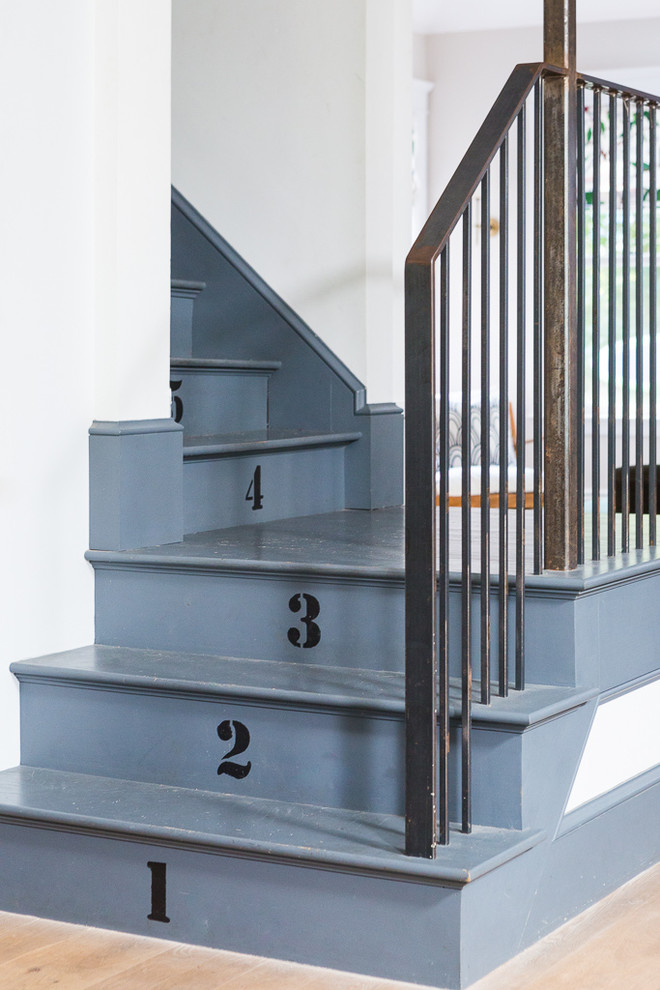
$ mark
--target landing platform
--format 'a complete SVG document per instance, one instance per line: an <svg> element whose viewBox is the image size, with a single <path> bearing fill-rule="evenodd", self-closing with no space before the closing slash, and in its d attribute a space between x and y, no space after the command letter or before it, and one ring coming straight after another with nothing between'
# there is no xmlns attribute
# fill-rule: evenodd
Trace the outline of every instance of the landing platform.
<svg viewBox="0 0 660 990"><path fill-rule="evenodd" d="M88 559L148 561L155 558L166 563L216 563L238 569L273 568L279 572L304 568L307 574L340 574L358 577L375 576L403 581L405 561L405 516L403 506L371 511L347 510L246 525L185 535L182 542L127 551L89 551ZM559 586L567 590L579 591L660 570L660 547L650 547L607 558L605 544L601 561L589 561L572 571L533 573L533 511L525 510L525 561L526 583L535 586ZM449 513L449 564L451 579L459 581L462 559L461 528L461 508L450 508ZM479 581L481 510L475 507L471 512L471 547L474 584ZM497 509L492 509L490 536L491 580L496 584L499 565L499 517ZM508 564L511 581L515 563L515 512L509 512ZM587 516L585 528L588 533L592 524Z"/></svg>

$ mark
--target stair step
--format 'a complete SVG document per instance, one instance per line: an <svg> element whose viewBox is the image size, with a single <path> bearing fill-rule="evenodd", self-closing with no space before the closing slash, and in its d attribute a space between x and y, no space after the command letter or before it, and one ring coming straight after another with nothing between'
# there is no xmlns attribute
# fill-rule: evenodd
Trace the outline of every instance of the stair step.
<svg viewBox="0 0 660 990"><path fill-rule="evenodd" d="M235 854L252 858L318 867L439 884L464 884L493 870L538 844L545 837L542 831L475 828L470 838L457 831L450 845L442 848L434 862L404 856L404 823L401 817L282 802L25 766L0 771L0 822L144 841L187 850Z"/></svg>
<svg viewBox="0 0 660 990"><path fill-rule="evenodd" d="M388 509L372 513L351 510L193 534L179 543L127 552L89 551L86 555L96 569L96 640L105 644L305 663L385 670L403 670L403 539L401 511ZM296 643L288 633L295 628L301 633Z"/></svg>
<svg viewBox="0 0 660 990"><path fill-rule="evenodd" d="M187 435L194 435L265 429L268 424L268 388L270 376L281 367L281 362L235 359L205 359L180 357L172 359L170 367L171 387L173 391L173 415L182 424Z"/></svg>
<svg viewBox="0 0 660 990"><path fill-rule="evenodd" d="M172 353L178 353L188 355L192 354L192 332L194 304L197 297L206 287L206 282L172 278L171 285L170 349Z"/></svg>
<svg viewBox="0 0 660 990"><path fill-rule="evenodd" d="M95 645L11 665L21 684L21 754L24 763L46 768L305 803L393 814L403 814L404 692L403 676L397 673L132 649ZM522 731L577 711L594 693L534 685L525 692L495 699L491 707L474 704L474 819L476 823L519 827L520 823ZM459 819L458 748L453 763L450 805L453 818ZM451 715L456 725L460 717L460 688L452 683ZM490 750L508 732L513 742L493 763ZM507 798L499 804L492 799L492 783L501 776L503 781L497 790ZM544 730L567 737L566 724Z"/></svg>
<svg viewBox="0 0 660 990"><path fill-rule="evenodd" d="M360 438L360 433L323 433L256 430L236 433L184 438L184 531L190 533L232 527L251 522L257 517L265 521L343 510L345 503L345 447Z"/></svg>

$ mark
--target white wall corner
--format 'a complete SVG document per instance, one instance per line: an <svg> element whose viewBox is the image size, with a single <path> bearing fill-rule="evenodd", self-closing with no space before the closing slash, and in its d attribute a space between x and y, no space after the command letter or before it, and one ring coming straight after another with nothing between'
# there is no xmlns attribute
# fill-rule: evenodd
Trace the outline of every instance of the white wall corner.
<svg viewBox="0 0 660 990"><path fill-rule="evenodd" d="M365 298L367 365L366 381L370 402L403 401L404 299L403 277L405 258L411 242L412 179L411 174L412 98L411 94L413 47L411 6L408 0L366 0L365 167Z"/></svg>
<svg viewBox="0 0 660 990"><path fill-rule="evenodd" d="M95 418L105 420L134 420L169 416L169 314L171 90L171 5L168 0L99 0L93 5L95 22L94 45L95 308L96 382Z"/></svg>

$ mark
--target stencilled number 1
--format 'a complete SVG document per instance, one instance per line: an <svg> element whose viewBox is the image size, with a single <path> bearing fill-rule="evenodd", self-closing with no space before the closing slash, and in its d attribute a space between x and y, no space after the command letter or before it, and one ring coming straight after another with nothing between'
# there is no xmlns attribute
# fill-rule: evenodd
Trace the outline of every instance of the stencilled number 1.
<svg viewBox="0 0 660 990"><path fill-rule="evenodd" d="M151 912L148 916L148 920L165 923L169 923L171 919L167 916L166 909L166 863L149 861L147 866L151 872Z"/></svg>
<svg viewBox="0 0 660 990"><path fill-rule="evenodd" d="M245 497L245 501L253 501L252 510L259 510L263 508L263 496L261 486L261 467L259 464L256 468Z"/></svg>
<svg viewBox="0 0 660 990"><path fill-rule="evenodd" d="M295 595L288 601L290 612L297 613L303 609L303 599L306 607L305 614L300 617L300 622L306 626L306 640L301 643L301 631L294 626L288 630L288 639L291 644L296 647L309 649L317 646L321 638L321 629L314 620L320 615L320 604L317 598L310 594L304 593Z"/></svg>

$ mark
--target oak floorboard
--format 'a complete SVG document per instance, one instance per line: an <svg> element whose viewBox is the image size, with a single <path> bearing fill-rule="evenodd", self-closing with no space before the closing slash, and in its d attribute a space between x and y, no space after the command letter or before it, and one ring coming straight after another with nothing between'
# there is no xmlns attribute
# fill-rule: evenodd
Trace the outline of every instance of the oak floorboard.
<svg viewBox="0 0 660 990"><path fill-rule="evenodd" d="M97 929L80 928L55 942L49 941L46 929L40 948L34 948L10 960L4 960L0 953L0 987L16 990L35 990L48 987L58 986L71 990L86 990L103 976L109 976L127 969L134 962L165 951L167 946L151 939L147 941L137 936L104 932Z"/></svg>
<svg viewBox="0 0 660 990"><path fill-rule="evenodd" d="M164 942L165 951L154 957L137 963L106 979L90 983L90 990L138 990L147 987L151 990L186 990L193 987L197 990L216 990L219 986L234 988L236 980L269 963L262 958L223 951Z"/></svg>
<svg viewBox="0 0 660 990"><path fill-rule="evenodd" d="M50 922L45 932L43 922L28 916L0 913L0 964L4 963L41 948L45 945L54 945L61 941L71 940L76 937L76 933L71 931L71 926L63 923Z"/></svg>

